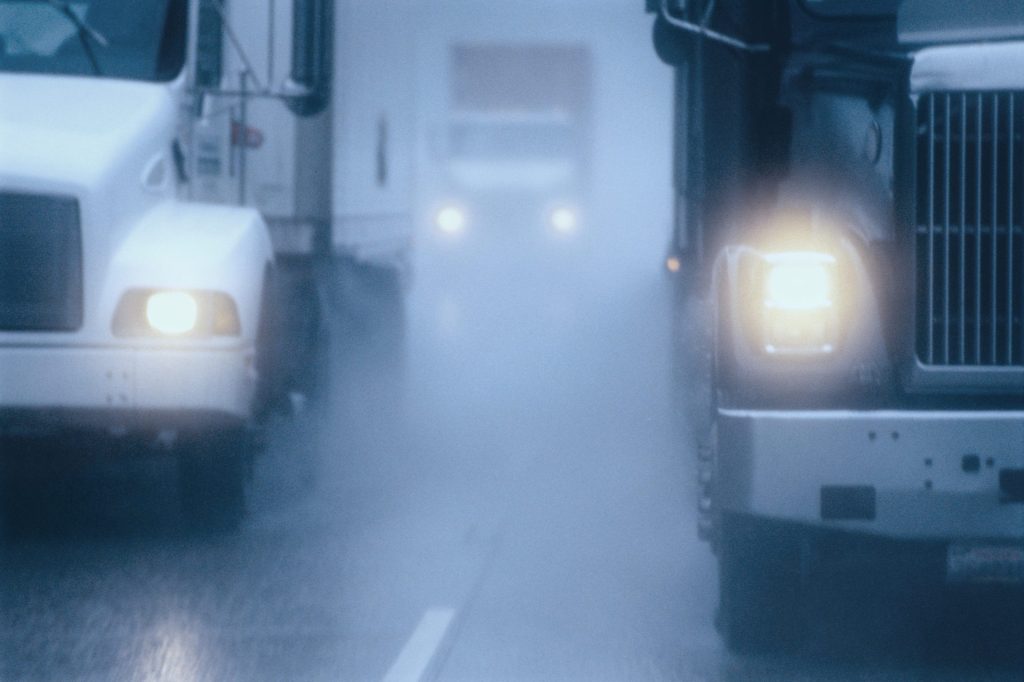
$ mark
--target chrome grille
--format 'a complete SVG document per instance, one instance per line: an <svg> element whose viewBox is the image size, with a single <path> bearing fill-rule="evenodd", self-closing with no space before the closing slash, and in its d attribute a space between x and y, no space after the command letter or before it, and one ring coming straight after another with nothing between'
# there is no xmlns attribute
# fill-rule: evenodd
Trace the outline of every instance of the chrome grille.
<svg viewBox="0 0 1024 682"><path fill-rule="evenodd" d="M79 216L77 200L68 197L0 192L0 331L70 331L82 326L82 261Z"/></svg>
<svg viewBox="0 0 1024 682"><path fill-rule="evenodd" d="M1024 367L1024 142L1024 92L929 93L918 98L916 118L916 350L919 361L930 366Z"/></svg>

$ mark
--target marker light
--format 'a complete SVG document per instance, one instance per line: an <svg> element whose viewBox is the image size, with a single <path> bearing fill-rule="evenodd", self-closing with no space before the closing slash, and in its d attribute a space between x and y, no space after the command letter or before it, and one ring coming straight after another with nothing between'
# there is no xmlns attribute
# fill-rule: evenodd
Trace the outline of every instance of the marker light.
<svg viewBox="0 0 1024 682"><path fill-rule="evenodd" d="M460 208L456 206L445 206L436 214L436 224L438 228L442 233L453 236L462 233L465 229L467 221L465 212Z"/></svg>
<svg viewBox="0 0 1024 682"><path fill-rule="evenodd" d="M188 293L177 291L167 291L151 294L146 303L146 320L155 331L168 335L180 335L188 333L194 329L198 320L199 307L195 297Z"/></svg>
<svg viewBox="0 0 1024 682"><path fill-rule="evenodd" d="M677 256L673 255L667 257L665 263L666 270L671 273L675 274L680 272L682 268L682 260Z"/></svg>
<svg viewBox="0 0 1024 682"><path fill-rule="evenodd" d="M568 207L558 207L550 212L549 219L552 228L559 233L566 234L573 232L576 228L578 224L578 217L576 211Z"/></svg>
<svg viewBox="0 0 1024 682"><path fill-rule="evenodd" d="M834 352L838 328L838 315L835 309L836 283L836 259L828 253L801 251L765 255L763 317L764 349L770 354L820 354Z"/></svg>

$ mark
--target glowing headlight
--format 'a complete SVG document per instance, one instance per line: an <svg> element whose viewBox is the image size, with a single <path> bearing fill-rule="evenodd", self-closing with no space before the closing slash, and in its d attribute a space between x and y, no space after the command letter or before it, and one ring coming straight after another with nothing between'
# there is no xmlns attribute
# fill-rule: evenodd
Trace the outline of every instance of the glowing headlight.
<svg viewBox="0 0 1024 682"><path fill-rule="evenodd" d="M449 205L442 208L438 211L435 219L437 227L442 233L453 236L462 233L465 229L467 222L466 212L458 206Z"/></svg>
<svg viewBox="0 0 1024 682"><path fill-rule="evenodd" d="M578 225L578 216L576 211L572 208L563 206L556 208L549 213L549 221L551 226L555 231L564 234L574 232Z"/></svg>
<svg viewBox="0 0 1024 682"><path fill-rule="evenodd" d="M768 268L765 277L765 306L773 308L792 310L811 310L831 307L833 303L835 258L830 255L814 252L789 252L764 256Z"/></svg>
<svg viewBox="0 0 1024 682"><path fill-rule="evenodd" d="M146 319L152 329L165 335L182 335L194 330L198 321L199 307L195 297L189 293L176 291L152 293L146 303Z"/></svg>
<svg viewBox="0 0 1024 682"><path fill-rule="evenodd" d="M126 292L122 297L115 312L112 326L114 334L121 337L182 337L197 338L215 336L238 336L242 331L237 307L233 299L226 293L210 291L154 290L134 289Z"/></svg>
<svg viewBox="0 0 1024 682"><path fill-rule="evenodd" d="M829 254L817 252L788 252L764 255L763 304L763 335L765 351L770 354L825 354L834 352L837 340L839 323L835 302L836 292L836 259Z"/></svg>

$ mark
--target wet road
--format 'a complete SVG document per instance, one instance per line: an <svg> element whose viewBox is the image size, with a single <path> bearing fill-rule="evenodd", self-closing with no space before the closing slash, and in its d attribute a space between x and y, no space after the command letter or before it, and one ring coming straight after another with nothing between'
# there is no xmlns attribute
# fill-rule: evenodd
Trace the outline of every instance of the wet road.
<svg viewBox="0 0 1024 682"><path fill-rule="evenodd" d="M617 263L612 253L562 268L554 261L510 260L496 250L467 266L445 262L455 255L442 250L419 276L410 296L403 344L390 343L384 327L369 345L339 344L332 353L329 399L272 428L266 452L256 459L248 518L238 535L204 537L186 532L177 513L171 463L157 458L131 467L90 465L75 473L40 527L0 544L0 679L267 680L613 680L1020 679L1020 663L990 664L989 658L941 665L903 651L915 635L868 619L864 628L876 631L853 656L828 656L828 636L799 658L743 659L725 653L713 627L716 594L715 559L695 535L691 434L672 406L670 286L654 267Z"/></svg>

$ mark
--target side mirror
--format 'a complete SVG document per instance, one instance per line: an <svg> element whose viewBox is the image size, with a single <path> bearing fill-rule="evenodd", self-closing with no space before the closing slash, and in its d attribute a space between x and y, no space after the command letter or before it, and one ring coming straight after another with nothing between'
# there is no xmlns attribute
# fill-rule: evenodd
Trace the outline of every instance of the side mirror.
<svg viewBox="0 0 1024 682"><path fill-rule="evenodd" d="M300 116L311 116L324 111L330 100L333 46L333 0L293 0L292 49L290 75L283 88L286 104L291 111Z"/></svg>
<svg viewBox="0 0 1024 682"><path fill-rule="evenodd" d="M194 29L197 35L195 40L194 83L197 89L202 92L218 89L221 85L224 69L224 28L220 10L209 0L202 0L198 5L198 13Z"/></svg>

